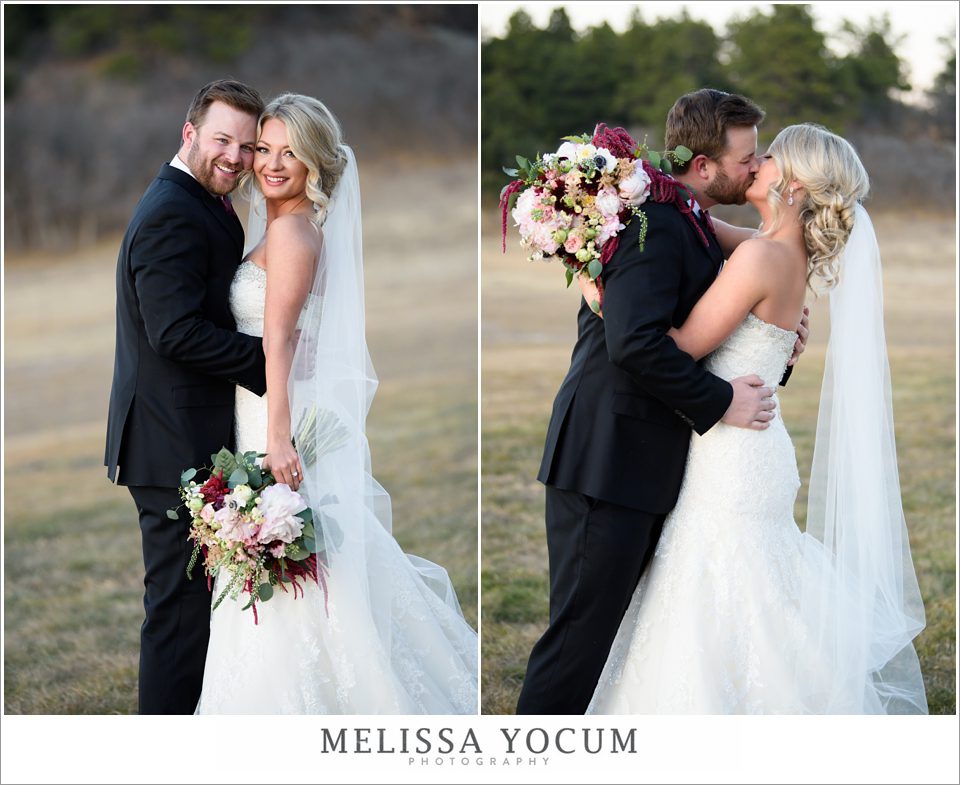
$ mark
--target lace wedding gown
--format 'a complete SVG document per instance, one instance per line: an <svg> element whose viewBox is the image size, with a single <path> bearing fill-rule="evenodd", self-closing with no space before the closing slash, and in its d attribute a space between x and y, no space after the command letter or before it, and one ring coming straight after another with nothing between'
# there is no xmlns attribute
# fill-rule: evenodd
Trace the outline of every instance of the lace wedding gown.
<svg viewBox="0 0 960 785"><path fill-rule="evenodd" d="M801 555L805 538L793 519L794 502L800 484L793 444L779 414L765 431L752 431L719 423L702 436L694 433L678 502L666 521L654 555L637 588L620 627L587 713L605 714L636 713L800 713L815 685L798 686L795 674L798 656L809 649L800 615ZM792 352L796 334L750 315L706 361L706 369L726 380L755 373L775 389Z"/></svg>
<svg viewBox="0 0 960 785"><path fill-rule="evenodd" d="M365 604L353 601L354 592L341 589L336 568L326 576L329 596L326 608L322 590L310 580L305 583L305 594L297 597L278 588L271 599L258 605L259 624L255 624L250 610L242 611L248 595L225 599L211 615L210 637L198 714L434 714L475 713L477 704L477 659L476 636L463 619L426 581L423 573L446 574L434 564L404 554L387 530L382 529L378 541L370 544L371 562L382 575L388 575L389 596L379 595L378 601L391 604L391 629L384 634L366 614ZM248 259L239 266L231 288L230 303L239 331L262 337L266 272ZM267 400L239 387L236 392L236 450L266 451ZM217 598L226 577L221 571L212 596Z"/></svg>

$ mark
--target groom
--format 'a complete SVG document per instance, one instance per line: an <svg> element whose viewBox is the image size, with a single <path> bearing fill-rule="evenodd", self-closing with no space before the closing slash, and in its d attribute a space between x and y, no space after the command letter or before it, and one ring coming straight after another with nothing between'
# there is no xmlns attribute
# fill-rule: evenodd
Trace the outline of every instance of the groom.
<svg viewBox="0 0 960 785"><path fill-rule="evenodd" d="M210 454L233 444L234 388L239 384L262 396L266 389L264 358L260 339L237 333L228 302L229 288L242 253L243 229L227 198L242 172L251 169L262 98L251 87L232 80L220 80L202 87L189 107L178 153L169 164L164 164L138 204L121 244L116 275L117 301L115 367L109 408L105 460L110 480L128 487L139 513L145 573L145 620L140 631L139 714L192 714L200 696L209 630L210 596L201 564L187 580L189 518L182 510L177 520L168 519L166 510L182 505L177 490L183 469L209 464Z"/></svg>
<svg viewBox="0 0 960 785"><path fill-rule="evenodd" d="M704 370L665 334L670 327L681 325L717 275L724 258L705 211L716 204L742 204L758 169L757 128L765 112L742 96L706 89L680 97L668 114L665 147L687 146L694 154L686 166L675 167L675 176L695 194L694 215L701 232L673 205L647 202L642 208L649 222L643 251L639 246L640 221L634 219L622 233L617 250L603 270L604 295L602 320L583 300L578 317L578 336L568 372L555 399L538 479L546 485L546 522L550 572L550 624L531 653L517 709L518 714L583 714L588 706L617 631L642 572L651 557L665 519L678 498L692 429L702 434L719 422L746 428L764 428L773 415L772 391L757 376L725 381Z"/></svg>

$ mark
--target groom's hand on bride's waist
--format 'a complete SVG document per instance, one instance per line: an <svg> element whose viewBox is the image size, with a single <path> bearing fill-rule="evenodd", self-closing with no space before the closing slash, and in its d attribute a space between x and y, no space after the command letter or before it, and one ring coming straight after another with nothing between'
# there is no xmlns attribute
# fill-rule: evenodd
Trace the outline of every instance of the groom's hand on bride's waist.
<svg viewBox="0 0 960 785"><path fill-rule="evenodd" d="M776 405L773 399L774 389L764 386L763 380L755 375L737 378L731 381L733 389L733 398L721 421L732 426L757 430L763 430L769 427L769 423L775 416L774 410Z"/></svg>

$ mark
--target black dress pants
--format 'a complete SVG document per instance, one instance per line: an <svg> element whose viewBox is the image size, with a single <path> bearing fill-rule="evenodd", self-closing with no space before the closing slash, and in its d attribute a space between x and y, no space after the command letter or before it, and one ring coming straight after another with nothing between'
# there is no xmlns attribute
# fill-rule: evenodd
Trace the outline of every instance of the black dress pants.
<svg viewBox="0 0 960 785"><path fill-rule="evenodd" d="M548 486L546 490L546 521L550 576L550 624L531 652L517 708L517 714L583 714L590 702L619 626L644 568L651 558L667 515L646 513Z"/></svg>
<svg viewBox="0 0 960 785"><path fill-rule="evenodd" d="M144 622L142 626L139 671L139 714L193 714L200 696L209 634L211 597L201 559L195 566L190 580L185 573L193 545L187 538L190 522L187 512L181 507L178 521L168 518L165 511L182 505L177 488L130 486L129 490L136 504L139 515L145 573Z"/></svg>

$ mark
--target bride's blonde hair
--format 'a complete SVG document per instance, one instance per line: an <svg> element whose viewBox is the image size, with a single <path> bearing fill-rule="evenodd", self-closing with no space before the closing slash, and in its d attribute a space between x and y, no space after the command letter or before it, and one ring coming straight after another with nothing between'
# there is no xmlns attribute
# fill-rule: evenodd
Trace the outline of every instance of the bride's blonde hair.
<svg viewBox="0 0 960 785"><path fill-rule="evenodd" d="M839 279L839 257L853 228L856 203L864 198L869 190L869 177L853 146L845 139L816 124L799 124L786 127L775 138L768 150L778 165L781 177L770 189L767 198L772 212L771 231L779 225L783 216L784 204L792 181L798 181L804 188L793 196L801 200L799 216L808 257L807 281L811 288L824 291L834 287Z"/></svg>
<svg viewBox="0 0 960 785"><path fill-rule="evenodd" d="M284 123L290 148L298 160L307 167L306 196L317 208L313 220L319 224L323 222L330 197L340 179L347 162L347 156L342 144L342 132L338 120L323 103L313 97L290 93L284 93L271 100L260 115L257 132L258 138L265 122L270 119L277 119Z"/></svg>

